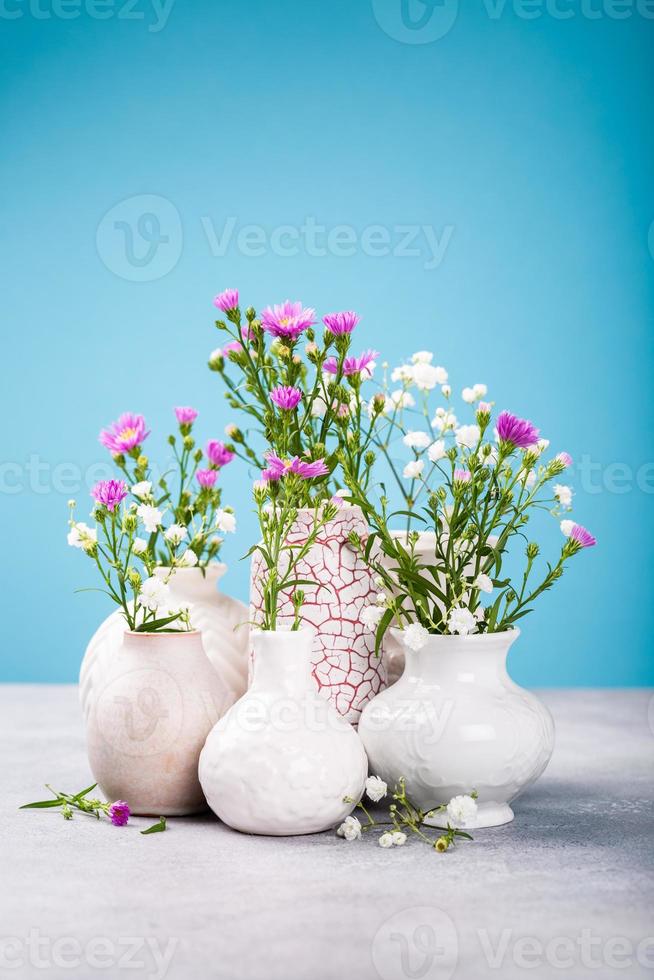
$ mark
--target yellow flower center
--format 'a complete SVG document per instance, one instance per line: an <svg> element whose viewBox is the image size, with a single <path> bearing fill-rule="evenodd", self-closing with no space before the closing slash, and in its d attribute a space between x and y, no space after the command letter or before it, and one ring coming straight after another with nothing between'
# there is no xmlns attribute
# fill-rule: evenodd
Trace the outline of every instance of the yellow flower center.
<svg viewBox="0 0 654 980"><path fill-rule="evenodd" d="M120 432L119 437L122 440L126 441L136 439L137 435L137 430L133 427L127 427Z"/></svg>

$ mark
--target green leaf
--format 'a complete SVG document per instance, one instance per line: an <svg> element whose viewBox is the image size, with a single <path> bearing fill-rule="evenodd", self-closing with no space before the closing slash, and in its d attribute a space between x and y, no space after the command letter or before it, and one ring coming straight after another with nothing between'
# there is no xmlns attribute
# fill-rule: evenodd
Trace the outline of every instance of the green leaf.
<svg viewBox="0 0 654 980"><path fill-rule="evenodd" d="M74 800L79 800L86 796L90 792L96 788L98 784L95 783L85 789L74 796Z"/></svg>
<svg viewBox="0 0 654 980"><path fill-rule="evenodd" d="M393 610L389 609L386 609L377 628L375 638L375 655L379 657L379 652L382 640L389 625L393 618Z"/></svg>
<svg viewBox="0 0 654 980"><path fill-rule="evenodd" d="M49 808L61 806L64 801L57 799L50 799L52 800L39 801L26 804L19 807L19 809L38 808Z"/></svg>
<svg viewBox="0 0 654 980"><path fill-rule="evenodd" d="M153 834L155 833L164 832L167 828L166 820L165 816L161 816L158 822L146 829L140 832L143 835Z"/></svg>
<svg viewBox="0 0 654 980"><path fill-rule="evenodd" d="M180 619L180 614L174 614L174 615L161 619L143 623L136 628L135 632L146 633L154 632L175 621Z"/></svg>

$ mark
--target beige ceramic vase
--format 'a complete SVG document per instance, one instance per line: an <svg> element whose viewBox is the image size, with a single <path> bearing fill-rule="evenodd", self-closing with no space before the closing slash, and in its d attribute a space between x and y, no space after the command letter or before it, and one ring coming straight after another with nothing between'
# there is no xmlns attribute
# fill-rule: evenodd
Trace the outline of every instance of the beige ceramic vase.
<svg viewBox="0 0 654 980"><path fill-rule="evenodd" d="M87 720L87 748L92 774L108 800L125 799L133 813L157 816L187 815L205 809L206 803L198 778L198 760L207 735L215 723L234 701L204 653L200 632L140 633L123 632L123 638L95 689Z"/></svg>

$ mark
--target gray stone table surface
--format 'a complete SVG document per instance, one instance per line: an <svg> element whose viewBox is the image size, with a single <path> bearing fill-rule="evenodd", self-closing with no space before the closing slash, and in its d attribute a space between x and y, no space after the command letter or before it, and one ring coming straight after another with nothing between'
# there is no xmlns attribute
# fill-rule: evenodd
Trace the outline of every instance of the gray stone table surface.
<svg viewBox="0 0 654 980"><path fill-rule="evenodd" d="M55 811L18 811L19 804L42 797L45 781L74 792L91 782L75 686L5 686L0 688L1 800L0 827L0 977L115 978L262 980L447 980L613 977L651 976L654 972L653 846L654 715L651 692L643 690L542 691L557 723L557 746L547 773L514 805L516 819L510 826L475 832L475 840L441 856L416 839L401 848L381 849L372 838L350 844L329 833L299 838L248 837L232 831L211 816L171 819L167 833L144 837L137 831L152 822L139 818L122 830L80 815L69 823Z"/></svg>

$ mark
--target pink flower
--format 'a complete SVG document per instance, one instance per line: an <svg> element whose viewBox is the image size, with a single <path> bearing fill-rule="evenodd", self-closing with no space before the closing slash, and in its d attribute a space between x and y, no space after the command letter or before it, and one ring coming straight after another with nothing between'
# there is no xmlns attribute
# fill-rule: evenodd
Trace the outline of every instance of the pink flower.
<svg viewBox="0 0 654 980"><path fill-rule="evenodd" d="M490 403L482 401L480 401L477 407L477 413L479 413L491 415L492 407Z"/></svg>
<svg viewBox="0 0 654 980"><path fill-rule="evenodd" d="M567 468L573 464L573 460L571 456L566 452L561 452L554 458Z"/></svg>
<svg viewBox="0 0 654 980"><path fill-rule="evenodd" d="M263 313L261 319L262 328L274 337L295 341L309 327L315 323L315 310L311 308L303 308L301 302L291 302L287 300L282 304L266 308Z"/></svg>
<svg viewBox="0 0 654 980"><path fill-rule="evenodd" d="M190 407L175 407L175 413L177 420L180 425L190 425L195 421L198 416L198 411Z"/></svg>
<svg viewBox="0 0 654 980"><path fill-rule="evenodd" d="M222 356L227 357L231 351L232 352L239 353L243 351L243 345L238 340L234 340L229 342L223 347L222 352Z"/></svg>
<svg viewBox="0 0 654 980"><path fill-rule="evenodd" d="M521 449L527 449L538 442L539 431L530 421L521 419L504 410L499 416L497 422L497 432L500 442Z"/></svg>
<svg viewBox="0 0 654 980"><path fill-rule="evenodd" d="M291 411L296 408L302 398L302 392L297 388L289 386L278 386L271 391L270 395L271 399L276 406L282 410Z"/></svg>
<svg viewBox="0 0 654 980"><path fill-rule="evenodd" d="M569 539L574 540L578 544L580 548L586 548L595 546L597 542L596 538L585 528L579 524L575 524L570 531Z"/></svg>
<svg viewBox="0 0 654 980"><path fill-rule="evenodd" d="M212 488L216 482L218 474L216 470L212 469L204 469L202 470L198 470L196 474L196 478L201 487L206 488Z"/></svg>
<svg viewBox="0 0 654 980"><path fill-rule="evenodd" d="M235 454L225 446L222 442L215 440L211 440L207 443L206 450L206 455L208 459L213 466L220 467L224 466L231 462L234 458Z"/></svg>
<svg viewBox="0 0 654 980"><path fill-rule="evenodd" d="M118 800L111 804L108 809L108 815L112 823L116 826L124 826L127 824L130 814L130 809L128 803L122 800Z"/></svg>
<svg viewBox="0 0 654 980"><path fill-rule="evenodd" d="M471 478L471 472L466 469L455 469L454 474L454 482L464 484L470 482Z"/></svg>
<svg viewBox="0 0 654 980"><path fill-rule="evenodd" d="M351 333L361 319L354 311L344 311L339 313L328 314L323 317L323 322L329 331L336 336Z"/></svg>
<svg viewBox="0 0 654 980"><path fill-rule="evenodd" d="M239 294L237 289L226 289L214 298L213 302L215 306L225 313L237 310L239 306Z"/></svg>
<svg viewBox="0 0 654 980"><path fill-rule="evenodd" d="M110 424L107 428L102 430L99 436L99 440L114 456L129 452L141 444L150 433L146 429L146 424L143 416L127 412L121 415L117 421Z"/></svg>
<svg viewBox="0 0 654 980"><path fill-rule="evenodd" d="M100 481L91 489L91 495L99 504L103 505L111 512L123 501L128 494L128 489L126 483L121 480L117 481L117 480Z"/></svg>
<svg viewBox="0 0 654 980"><path fill-rule="evenodd" d="M344 359L342 372L344 376L349 376L362 373L379 357L379 352L370 349L358 356L349 356ZM323 370L336 376L338 368L338 363L336 357L331 357L326 360L323 366Z"/></svg>
<svg viewBox="0 0 654 980"><path fill-rule="evenodd" d="M303 479L313 479L330 474L329 470L322 459L311 462L302 461L299 457L284 461L273 453L265 453L268 466L261 474L263 480L269 482L276 481L289 474L294 474Z"/></svg>

